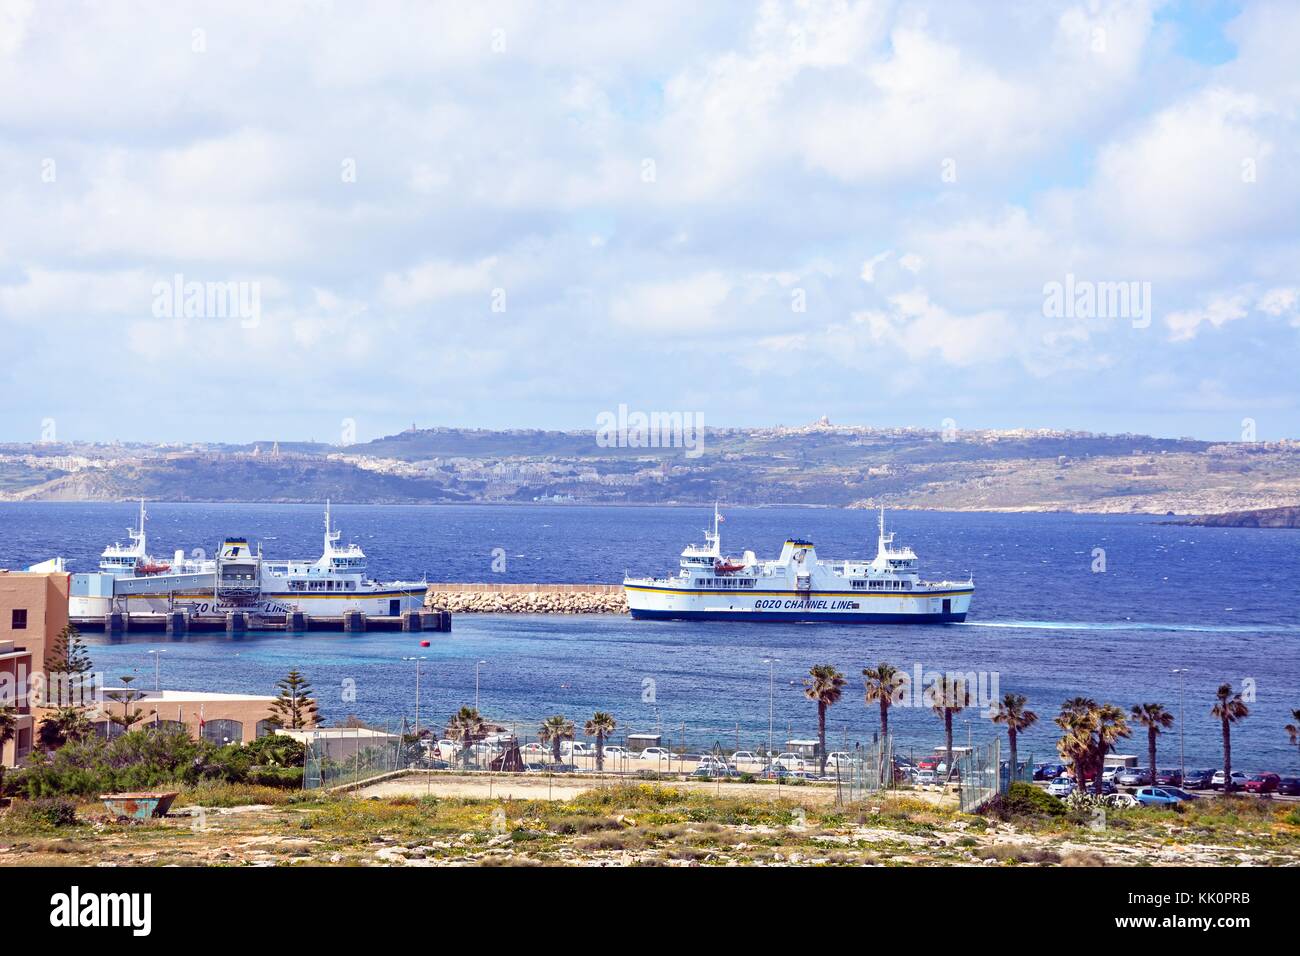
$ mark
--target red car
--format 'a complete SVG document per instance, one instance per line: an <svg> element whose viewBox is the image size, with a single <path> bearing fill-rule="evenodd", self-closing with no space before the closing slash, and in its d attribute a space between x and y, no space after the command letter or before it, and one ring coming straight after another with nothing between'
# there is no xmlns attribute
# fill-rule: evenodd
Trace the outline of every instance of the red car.
<svg viewBox="0 0 1300 956"><path fill-rule="evenodd" d="M1275 773L1255 773L1249 775L1244 785L1244 789L1248 792L1262 794L1272 793L1276 791L1281 777Z"/></svg>

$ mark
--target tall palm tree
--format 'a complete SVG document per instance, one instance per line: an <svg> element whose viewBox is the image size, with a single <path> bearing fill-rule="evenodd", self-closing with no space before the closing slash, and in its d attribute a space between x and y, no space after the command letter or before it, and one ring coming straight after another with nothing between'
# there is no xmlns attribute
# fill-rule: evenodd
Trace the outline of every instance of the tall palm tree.
<svg viewBox="0 0 1300 956"><path fill-rule="evenodd" d="M1232 790L1231 767L1231 725L1249 716L1249 710L1240 693L1233 691L1231 683L1223 683L1216 692L1216 702L1211 709L1211 714L1221 721L1224 760L1224 795L1230 794Z"/></svg>
<svg viewBox="0 0 1300 956"><path fill-rule="evenodd" d="M594 736L596 740L596 766L597 772L603 772L604 746L605 739L616 730L616 721L612 714L605 712L598 711L585 723L584 732L587 736Z"/></svg>
<svg viewBox="0 0 1300 956"><path fill-rule="evenodd" d="M937 689L940 696L932 706L933 713L943 719L945 730L946 758L946 778L951 779L954 770L953 757L953 716L964 710L966 701L965 686L963 681L945 676Z"/></svg>
<svg viewBox="0 0 1300 956"><path fill-rule="evenodd" d="M539 729L539 739L543 744L550 743L553 749L554 762L558 764L561 760L561 745L563 740L573 738L575 731L574 723L561 715L557 714L545 719Z"/></svg>
<svg viewBox="0 0 1300 956"><path fill-rule="evenodd" d="M1300 709L1292 709L1291 716L1295 723L1285 725L1283 729L1287 732L1291 745L1300 746Z"/></svg>
<svg viewBox="0 0 1300 956"><path fill-rule="evenodd" d="M824 776L827 758L825 737L826 710L841 699L843 689L847 682L844 676L832 665L814 665L809 672L809 678L805 679L805 697L817 703L818 715L818 729L820 768L819 773Z"/></svg>
<svg viewBox="0 0 1300 956"><path fill-rule="evenodd" d="M462 762L468 767L473 739L483 733L484 723L477 709L469 706L462 706L459 710L451 719L447 728L450 737L461 740L461 750Z"/></svg>
<svg viewBox="0 0 1300 956"><path fill-rule="evenodd" d="M882 742L888 735L888 724L889 710L893 703L904 673L886 662L881 662L874 668L864 668L862 673L865 678L865 702L869 705L874 702L879 705Z"/></svg>
<svg viewBox="0 0 1300 956"><path fill-rule="evenodd" d="M1005 725L1007 729L1009 742L1010 770L1009 783L1015 781L1018 768L1017 745L1019 733L1033 726L1039 720L1036 712L1026 709L1027 699L1025 695L1009 692L1004 695L993 718L993 722Z"/></svg>
<svg viewBox="0 0 1300 956"><path fill-rule="evenodd" d="M1155 786L1157 770L1156 762L1157 738L1161 732L1173 726L1175 718L1162 704L1156 703L1134 704L1131 709L1131 716L1134 722L1147 728L1148 742L1148 753L1150 768L1150 783Z"/></svg>
<svg viewBox="0 0 1300 956"><path fill-rule="evenodd" d="M5 746L14 738L16 730L16 710L12 706L0 707L0 754L2 754ZM5 767L2 761L0 761L0 792L2 792Z"/></svg>

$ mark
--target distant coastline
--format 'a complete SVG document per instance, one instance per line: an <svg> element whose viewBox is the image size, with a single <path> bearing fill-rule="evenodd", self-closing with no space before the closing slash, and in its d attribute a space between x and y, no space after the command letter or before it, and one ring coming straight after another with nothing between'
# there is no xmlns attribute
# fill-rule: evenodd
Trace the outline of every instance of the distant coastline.
<svg viewBox="0 0 1300 956"><path fill-rule="evenodd" d="M0 444L0 501L152 501L268 503L464 504L633 505L696 507L719 501L727 505L953 511L1202 516L1253 512L1300 506L1300 441L1214 443L1193 439L1043 430L971 431L835 426L823 420L803 427L704 430L701 449L612 446L592 432L498 431L441 428L412 430L372 441L345 445L266 441L248 445L53 443Z"/></svg>

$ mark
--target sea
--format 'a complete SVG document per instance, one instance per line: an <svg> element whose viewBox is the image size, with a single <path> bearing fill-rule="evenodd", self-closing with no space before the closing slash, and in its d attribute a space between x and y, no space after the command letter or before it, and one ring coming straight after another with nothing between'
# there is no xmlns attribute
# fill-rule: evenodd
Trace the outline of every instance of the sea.
<svg viewBox="0 0 1300 956"><path fill-rule="evenodd" d="M974 673L989 696L1010 691L1026 694L1040 721L1021 736L1020 755L1051 761L1057 736L1053 719L1066 699L1081 695L1121 705L1162 702L1178 719L1159 739L1160 766L1213 767L1222 763L1220 726L1210 713L1216 688L1225 681L1246 694L1251 715L1233 729L1234 768L1299 773L1300 753L1283 728L1300 705L1300 531L1187 527L1158 517L898 511L886 516L898 543L915 548L927 579L974 579L977 589L967 622L947 625L843 625L631 621L625 616L455 615L451 634L326 633L247 635L85 635L94 664L110 683L129 674L143 687L272 694L277 680L293 667L310 679L327 723L353 716L380 727L415 720L417 667L421 723L439 723L467 703L527 736L547 715L564 714L580 725L596 709L613 713L622 732L660 732L666 745L745 750L817 736L816 706L804 696L803 679L812 665L832 664L847 677L843 697L827 711L828 744L834 750L870 741L878 731L878 709L864 703L862 669L884 660L911 674ZM366 551L370 576L378 580L618 583L626 573L675 573L678 553L711 522L711 508L550 504L411 506L333 505L334 524ZM150 550L157 559L201 547L210 555L224 535L247 534L272 559L320 555L324 508L304 505L168 503L148 504ZM129 503L0 503L0 568L19 569L56 555L72 570L94 570L105 544L126 540L139 504ZM774 556L789 535L813 539L822 559L875 554L875 512L788 507L728 508L721 528L724 552ZM898 750L918 756L943 743L942 721L924 706L897 706L889 719ZM955 715L955 744L983 743L1002 732L978 705ZM1118 749L1146 760L1146 733L1137 729Z"/></svg>

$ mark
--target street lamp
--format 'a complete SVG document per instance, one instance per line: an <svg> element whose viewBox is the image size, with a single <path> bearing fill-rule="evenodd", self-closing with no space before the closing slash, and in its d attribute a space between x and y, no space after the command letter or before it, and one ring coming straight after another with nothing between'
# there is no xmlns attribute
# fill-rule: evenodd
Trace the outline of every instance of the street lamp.
<svg viewBox="0 0 1300 956"><path fill-rule="evenodd" d="M1170 673L1179 675L1180 689L1179 720L1180 769L1180 777L1185 779L1184 724L1184 676L1187 672L1186 668L1175 668ZM1153 786L1156 781L1152 780Z"/></svg>
<svg viewBox="0 0 1300 956"><path fill-rule="evenodd" d="M480 696L479 690L480 688L480 666L489 663L484 660L478 660L475 665L475 711L479 712Z"/></svg>
<svg viewBox="0 0 1300 956"><path fill-rule="evenodd" d="M154 649L147 652L149 654L155 656L155 691L160 692L160 665L161 655L166 653L166 649Z"/></svg>
<svg viewBox="0 0 1300 956"><path fill-rule="evenodd" d="M403 661L412 661L416 663L415 698L415 735L418 742L420 734L419 728L420 722L420 673L421 669L420 662L428 658L421 656L419 657L404 657Z"/></svg>
<svg viewBox="0 0 1300 956"><path fill-rule="evenodd" d="M763 659L763 662L769 664L769 726L768 749L767 755L769 768L771 767L772 761L774 713L774 664L781 660L774 658Z"/></svg>

